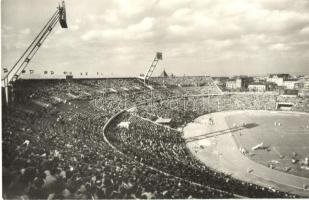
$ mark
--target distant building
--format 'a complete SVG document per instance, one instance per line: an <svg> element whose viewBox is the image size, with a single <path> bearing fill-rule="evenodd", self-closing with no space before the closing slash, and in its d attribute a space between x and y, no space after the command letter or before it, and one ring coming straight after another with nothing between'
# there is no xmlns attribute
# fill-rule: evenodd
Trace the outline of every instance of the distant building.
<svg viewBox="0 0 309 200"><path fill-rule="evenodd" d="M273 91L278 88L277 84L272 82L267 82L265 83L266 87L266 91Z"/></svg>
<svg viewBox="0 0 309 200"><path fill-rule="evenodd" d="M235 78L237 79L229 79L226 83L226 88L229 89L241 89L242 83L241 79L239 78Z"/></svg>
<svg viewBox="0 0 309 200"><path fill-rule="evenodd" d="M299 81L296 83L295 84L295 90L296 88L299 92L299 96L304 97L309 97L309 77L300 77Z"/></svg>
<svg viewBox="0 0 309 200"><path fill-rule="evenodd" d="M295 85L298 81L298 79L284 79L283 82L282 86L283 86L287 89L295 89Z"/></svg>
<svg viewBox="0 0 309 200"><path fill-rule="evenodd" d="M279 86L283 86L284 79L289 79L290 77L290 75L288 74L270 74L267 79L267 82L271 82L275 83Z"/></svg>
<svg viewBox="0 0 309 200"><path fill-rule="evenodd" d="M253 82L259 82L266 81L266 79L267 77L260 76L257 76L253 77Z"/></svg>
<svg viewBox="0 0 309 200"><path fill-rule="evenodd" d="M241 86L243 89L247 89L249 84L253 82L254 82L254 78L253 77L245 76L241 76L239 77L241 80Z"/></svg>
<svg viewBox="0 0 309 200"><path fill-rule="evenodd" d="M298 94L299 96L304 97L309 97L309 89L300 89L302 90L297 90L299 91Z"/></svg>
<svg viewBox="0 0 309 200"><path fill-rule="evenodd" d="M226 84L226 88L229 89L247 89L249 84L253 82L253 77L243 76L240 76L227 80Z"/></svg>
<svg viewBox="0 0 309 200"><path fill-rule="evenodd" d="M289 96L295 96L295 98L298 94L298 90L292 89L287 89L281 88L280 90L279 88L279 93L280 95Z"/></svg>
<svg viewBox="0 0 309 200"><path fill-rule="evenodd" d="M297 89L308 89L309 91L309 77L303 77L301 78L296 82L294 86L296 90Z"/></svg>
<svg viewBox="0 0 309 200"><path fill-rule="evenodd" d="M258 92L265 92L266 90L266 85L265 83L255 82L254 83L250 83L248 86L249 91Z"/></svg>
<svg viewBox="0 0 309 200"><path fill-rule="evenodd" d="M226 84L226 82L230 79L227 77L215 77L211 78L213 79L215 84L220 85L221 85L221 86Z"/></svg>

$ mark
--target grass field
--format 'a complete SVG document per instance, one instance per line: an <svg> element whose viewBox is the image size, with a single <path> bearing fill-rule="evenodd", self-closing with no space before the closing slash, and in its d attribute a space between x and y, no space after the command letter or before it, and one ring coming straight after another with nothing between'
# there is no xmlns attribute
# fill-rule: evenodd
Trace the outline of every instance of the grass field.
<svg viewBox="0 0 309 200"><path fill-rule="evenodd" d="M306 169L301 163L306 157L309 157L309 127L309 115L307 114L284 112L246 112L244 113L235 113L224 118L231 129L235 124L243 126L243 123L250 124L255 124L252 127L243 129L233 133L234 138L238 146L245 148L248 152L246 155L251 159L266 166L272 165L276 170L285 171L292 174L309 178L309 168ZM263 141L264 146L269 148L264 149L252 150L252 147L255 146ZM299 161L293 165L292 161L293 158ZM274 125L276 121L277 126ZM292 154L295 152L296 156ZM278 126L279 122L281 126Z"/></svg>

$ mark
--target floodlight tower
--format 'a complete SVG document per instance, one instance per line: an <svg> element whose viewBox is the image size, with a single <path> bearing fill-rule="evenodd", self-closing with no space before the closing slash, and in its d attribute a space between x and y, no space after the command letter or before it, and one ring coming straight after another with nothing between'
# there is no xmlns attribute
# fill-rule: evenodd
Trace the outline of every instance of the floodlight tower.
<svg viewBox="0 0 309 200"><path fill-rule="evenodd" d="M153 72L159 61L160 60L162 60L163 59L162 52L157 52L153 61L146 74L143 78L144 80L144 85L148 84L146 83L149 82L149 78L150 78Z"/></svg>
<svg viewBox="0 0 309 200"><path fill-rule="evenodd" d="M68 28L66 20L66 14L65 3L66 2L62 1L57 8L55 12L32 42L29 46L21 56L12 67L10 70L4 68L4 72L5 74L1 82L2 86L4 89L5 101L7 105L9 102L9 87L13 85L11 84L16 81L19 77L21 73L25 71L25 69L31 60L42 45L51 32L58 22L59 22L61 27L64 28Z"/></svg>

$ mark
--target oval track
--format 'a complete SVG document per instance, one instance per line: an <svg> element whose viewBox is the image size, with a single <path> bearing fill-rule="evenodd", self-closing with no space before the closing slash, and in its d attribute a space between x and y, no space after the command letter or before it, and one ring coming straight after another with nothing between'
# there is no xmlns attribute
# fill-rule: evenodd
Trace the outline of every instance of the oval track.
<svg viewBox="0 0 309 200"><path fill-rule="evenodd" d="M232 131L225 121L225 117L233 112L244 112L242 111L227 111L223 112L214 113L202 116L198 118L193 122L187 125L184 129L184 138L196 137L197 138L202 135L213 132L218 132L225 130L224 134L219 134L214 137L208 138L203 137L198 140L188 142L187 146L196 157L210 167L216 170L231 174L233 176L241 180L267 187L271 186L277 189L286 191L303 196L309 196L309 190L303 189L303 185L309 185L309 179L304 177L297 176L269 168L252 160L245 156L240 152L232 135ZM216 123L214 125L210 126L206 123L210 115ZM201 145L207 146L205 150L198 149ZM248 169L252 170L252 172L248 173Z"/></svg>

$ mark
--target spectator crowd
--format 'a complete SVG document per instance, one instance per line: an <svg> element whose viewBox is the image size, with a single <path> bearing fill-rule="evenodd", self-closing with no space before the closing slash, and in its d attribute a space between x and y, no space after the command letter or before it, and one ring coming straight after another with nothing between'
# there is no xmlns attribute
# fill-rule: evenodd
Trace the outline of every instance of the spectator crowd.
<svg viewBox="0 0 309 200"><path fill-rule="evenodd" d="M211 170L206 166L195 159L186 147L184 139L181 136L181 132L161 125L156 124L148 120L127 112L125 112L116 117L108 127L105 133L110 142L113 144L125 154L146 165L151 166L188 181L205 185L218 190L227 192L230 194L254 198L283 198L291 198L295 196L269 188L262 187L235 179L229 175ZM123 127L118 125L122 122L127 122L130 127ZM222 192L222 196L227 193Z"/></svg>
<svg viewBox="0 0 309 200"><path fill-rule="evenodd" d="M206 97L185 99L185 109L179 109L183 104L182 97L202 93L216 92L211 83L198 87L174 87L168 88L159 86L151 90L144 86L138 79L103 79L101 80L19 80L14 86L14 101L7 107L3 107L2 113L3 165L3 198L58 199L84 199L123 198L224 198L233 197L233 193L250 197L294 197L294 196L238 181L224 174L212 171L191 157L185 146L180 134L174 130L155 125L150 121L125 113L111 123L107 130L108 139L120 149L126 156L116 151L107 144L103 137L103 127L113 115L123 109L138 106L137 114L169 117L173 118L175 127L188 121L205 112L212 112L217 106L217 102L225 98L218 96L211 96L208 106L204 106ZM253 107L257 105L252 99L261 100L253 96L247 97L249 102L237 101L241 97L231 96L223 101L236 103L238 109L246 106ZM130 130L124 129L116 126L119 121L130 121ZM273 99L264 99L264 106L271 108ZM297 101L299 109L304 104ZM220 111L230 107L224 108L221 103ZM159 170L153 169L146 166L153 166Z"/></svg>
<svg viewBox="0 0 309 200"><path fill-rule="evenodd" d="M241 94L210 95L194 96L196 95L184 95L177 98L167 99L160 101L148 102L138 107L138 114L144 118L148 118L154 121L159 118L170 118L172 123L168 124L173 128L181 127L192 121L199 116L214 112L233 110L274 110L278 109L278 104L283 103L288 103L294 106L290 107L290 111L309 112L309 98L290 97L280 96L272 94L261 94L243 93Z"/></svg>

